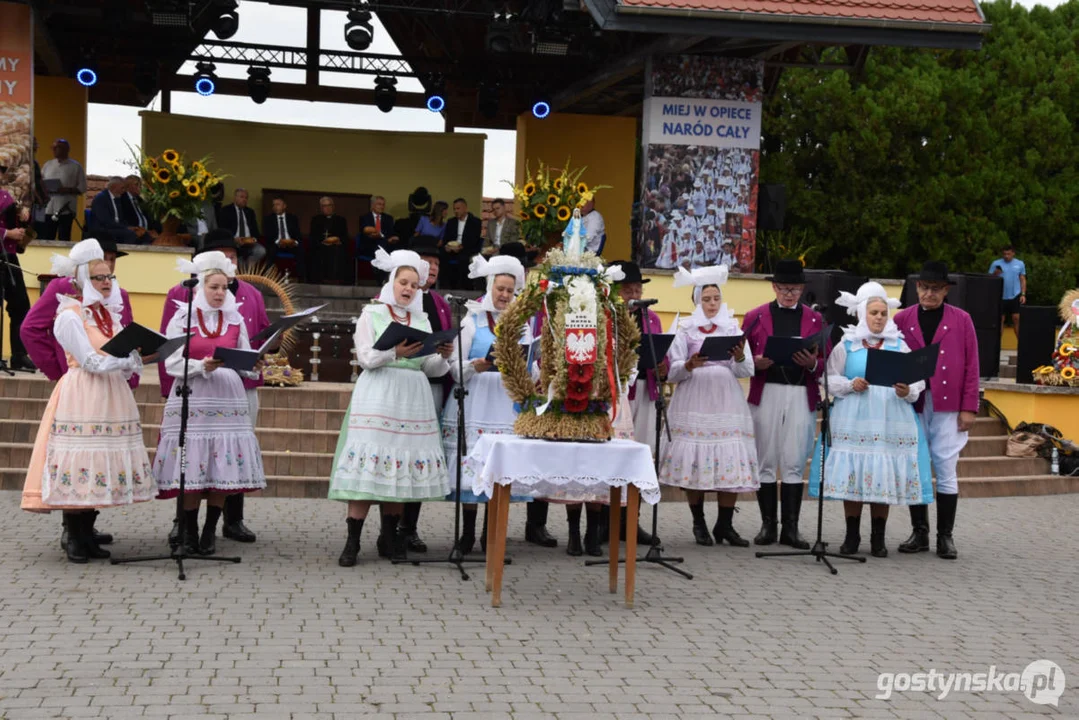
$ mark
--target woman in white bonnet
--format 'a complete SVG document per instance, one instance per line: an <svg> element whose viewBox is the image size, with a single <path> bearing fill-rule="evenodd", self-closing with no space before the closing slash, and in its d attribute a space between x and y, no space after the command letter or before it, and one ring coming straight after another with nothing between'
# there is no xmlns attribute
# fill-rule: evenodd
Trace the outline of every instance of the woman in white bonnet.
<svg viewBox="0 0 1079 720"><path fill-rule="evenodd" d="M77 297L59 295L59 308L52 327L53 335L66 353L70 370L58 380L41 420L23 491L22 509L35 512L64 511L67 530L65 549L70 562L81 563L110 556L100 547L92 531L95 508L117 507L153 499L157 489L144 443L138 409L127 378L142 371L142 359L135 350L128 357L113 357L101 348L122 330L123 297L97 240L86 239L74 245L68 257L53 255L53 274L70 277L81 294Z"/></svg>
<svg viewBox="0 0 1079 720"><path fill-rule="evenodd" d="M836 302L858 318L857 324L846 328L842 340L833 348L827 363L829 390L836 399L831 415L831 443L825 463L824 497L844 501L846 536L839 552L846 554L857 553L860 543L860 521L863 503L870 503L871 525L871 555L886 558L885 531L890 506L928 504L933 500L928 444L913 405L925 389L925 382L887 387L869 385L865 378L868 353L880 351L905 353L910 351L889 314L900 303L890 298L880 284L871 281L861 286L857 294L842 293ZM818 439L810 474L810 497L818 497L820 490L820 439Z"/></svg>

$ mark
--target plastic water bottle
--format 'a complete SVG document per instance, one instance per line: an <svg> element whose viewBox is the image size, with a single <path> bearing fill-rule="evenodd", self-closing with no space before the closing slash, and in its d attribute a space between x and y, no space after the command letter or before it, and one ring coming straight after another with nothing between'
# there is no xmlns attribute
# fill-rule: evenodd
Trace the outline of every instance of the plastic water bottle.
<svg viewBox="0 0 1079 720"><path fill-rule="evenodd" d="M1051 459L1051 475L1060 475L1059 454L1058 450L1055 446L1052 450Z"/></svg>

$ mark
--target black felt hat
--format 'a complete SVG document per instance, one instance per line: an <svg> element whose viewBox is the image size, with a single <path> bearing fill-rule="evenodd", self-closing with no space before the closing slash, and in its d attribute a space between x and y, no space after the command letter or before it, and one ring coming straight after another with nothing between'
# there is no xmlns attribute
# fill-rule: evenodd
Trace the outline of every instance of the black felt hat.
<svg viewBox="0 0 1079 720"><path fill-rule="evenodd" d="M202 246L196 251L195 255L214 250L229 249L236 250L236 242L232 232L226 229L218 228L207 233L204 239Z"/></svg>
<svg viewBox="0 0 1079 720"><path fill-rule="evenodd" d="M950 279L947 264L940 261L926 261L923 266L917 278L918 282L946 283L950 285L956 284Z"/></svg>
<svg viewBox="0 0 1079 720"><path fill-rule="evenodd" d="M777 284L804 285L806 282L806 278L803 265L798 259L782 259L777 262L776 269L774 275L765 279Z"/></svg>
<svg viewBox="0 0 1079 720"><path fill-rule="evenodd" d="M440 251L434 238L422 235L412 238L409 244L409 249L415 252L422 257L440 257Z"/></svg>
<svg viewBox="0 0 1079 720"><path fill-rule="evenodd" d="M499 254L515 257L519 260L526 269L534 266L536 257L539 251L528 251L523 243L515 241L502 244L500 247Z"/></svg>
<svg viewBox="0 0 1079 720"><path fill-rule="evenodd" d="M640 268L638 264L630 261L616 261L611 263L611 267L619 266L623 271L625 278L620 282L625 283L647 283L652 280L643 278Z"/></svg>

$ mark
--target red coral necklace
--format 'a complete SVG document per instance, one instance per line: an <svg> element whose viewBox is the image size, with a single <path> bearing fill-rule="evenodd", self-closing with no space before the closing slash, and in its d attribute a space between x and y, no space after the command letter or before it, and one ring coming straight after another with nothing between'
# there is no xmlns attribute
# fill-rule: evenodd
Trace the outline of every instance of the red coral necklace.
<svg viewBox="0 0 1079 720"><path fill-rule="evenodd" d="M204 337L209 338L217 338L222 335L224 328L224 321L223 312L219 311L217 327L215 331L210 331L207 327L201 309L196 308L197 319L200 330Z"/></svg>
<svg viewBox="0 0 1079 720"><path fill-rule="evenodd" d="M710 335L716 331L718 327L717 323L712 323L710 327L706 329L706 328L702 326L698 326L698 329L701 333Z"/></svg>
<svg viewBox="0 0 1079 720"><path fill-rule="evenodd" d="M89 308L99 330L108 338L113 338L114 330L113 320L109 311L100 305L100 303L96 303Z"/></svg>
<svg viewBox="0 0 1079 720"><path fill-rule="evenodd" d="M394 311L392 306L387 305L392 320L396 322L404 324L407 326L411 326L411 311L406 311L404 318L398 317Z"/></svg>

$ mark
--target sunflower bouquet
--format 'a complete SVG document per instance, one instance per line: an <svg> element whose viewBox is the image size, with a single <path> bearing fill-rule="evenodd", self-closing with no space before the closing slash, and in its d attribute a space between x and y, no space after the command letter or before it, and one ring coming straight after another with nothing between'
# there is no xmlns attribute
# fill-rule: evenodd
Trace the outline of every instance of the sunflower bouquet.
<svg viewBox="0 0 1079 720"><path fill-rule="evenodd" d="M142 199L151 215L164 223L170 218L186 223L193 222L201 216L203 203L207 200L210 189L227 176L209 170L210 156L189 162L175 149L167 149L157 157L147 155L139 149L136 155L136 162L143 182Z"/></svg>
<svg viewBox="0 0 1079 720"><path fill-rule="evenodd" d="M1060 317L1064 324L1060 332L1052 358L1052 364L1038 367L1033 372L1035 384L1055 386L1079 387L1079 288L1066 293L1059 306Z"/></svg>
<svg viewBox="0 0 1079 720"><path fill-rule="evenodd" d="M586 167L571 170L568 158L561 170L545 164L541 161L534 176L526 161L524 185L518 186L508 181L504 181L512 187L523 239L526 244L539 247L561 240L561 233L571 218L574 208L581 207L594 198L595 191L612 187L605 185L590 186L582 180Z"/></svg>

